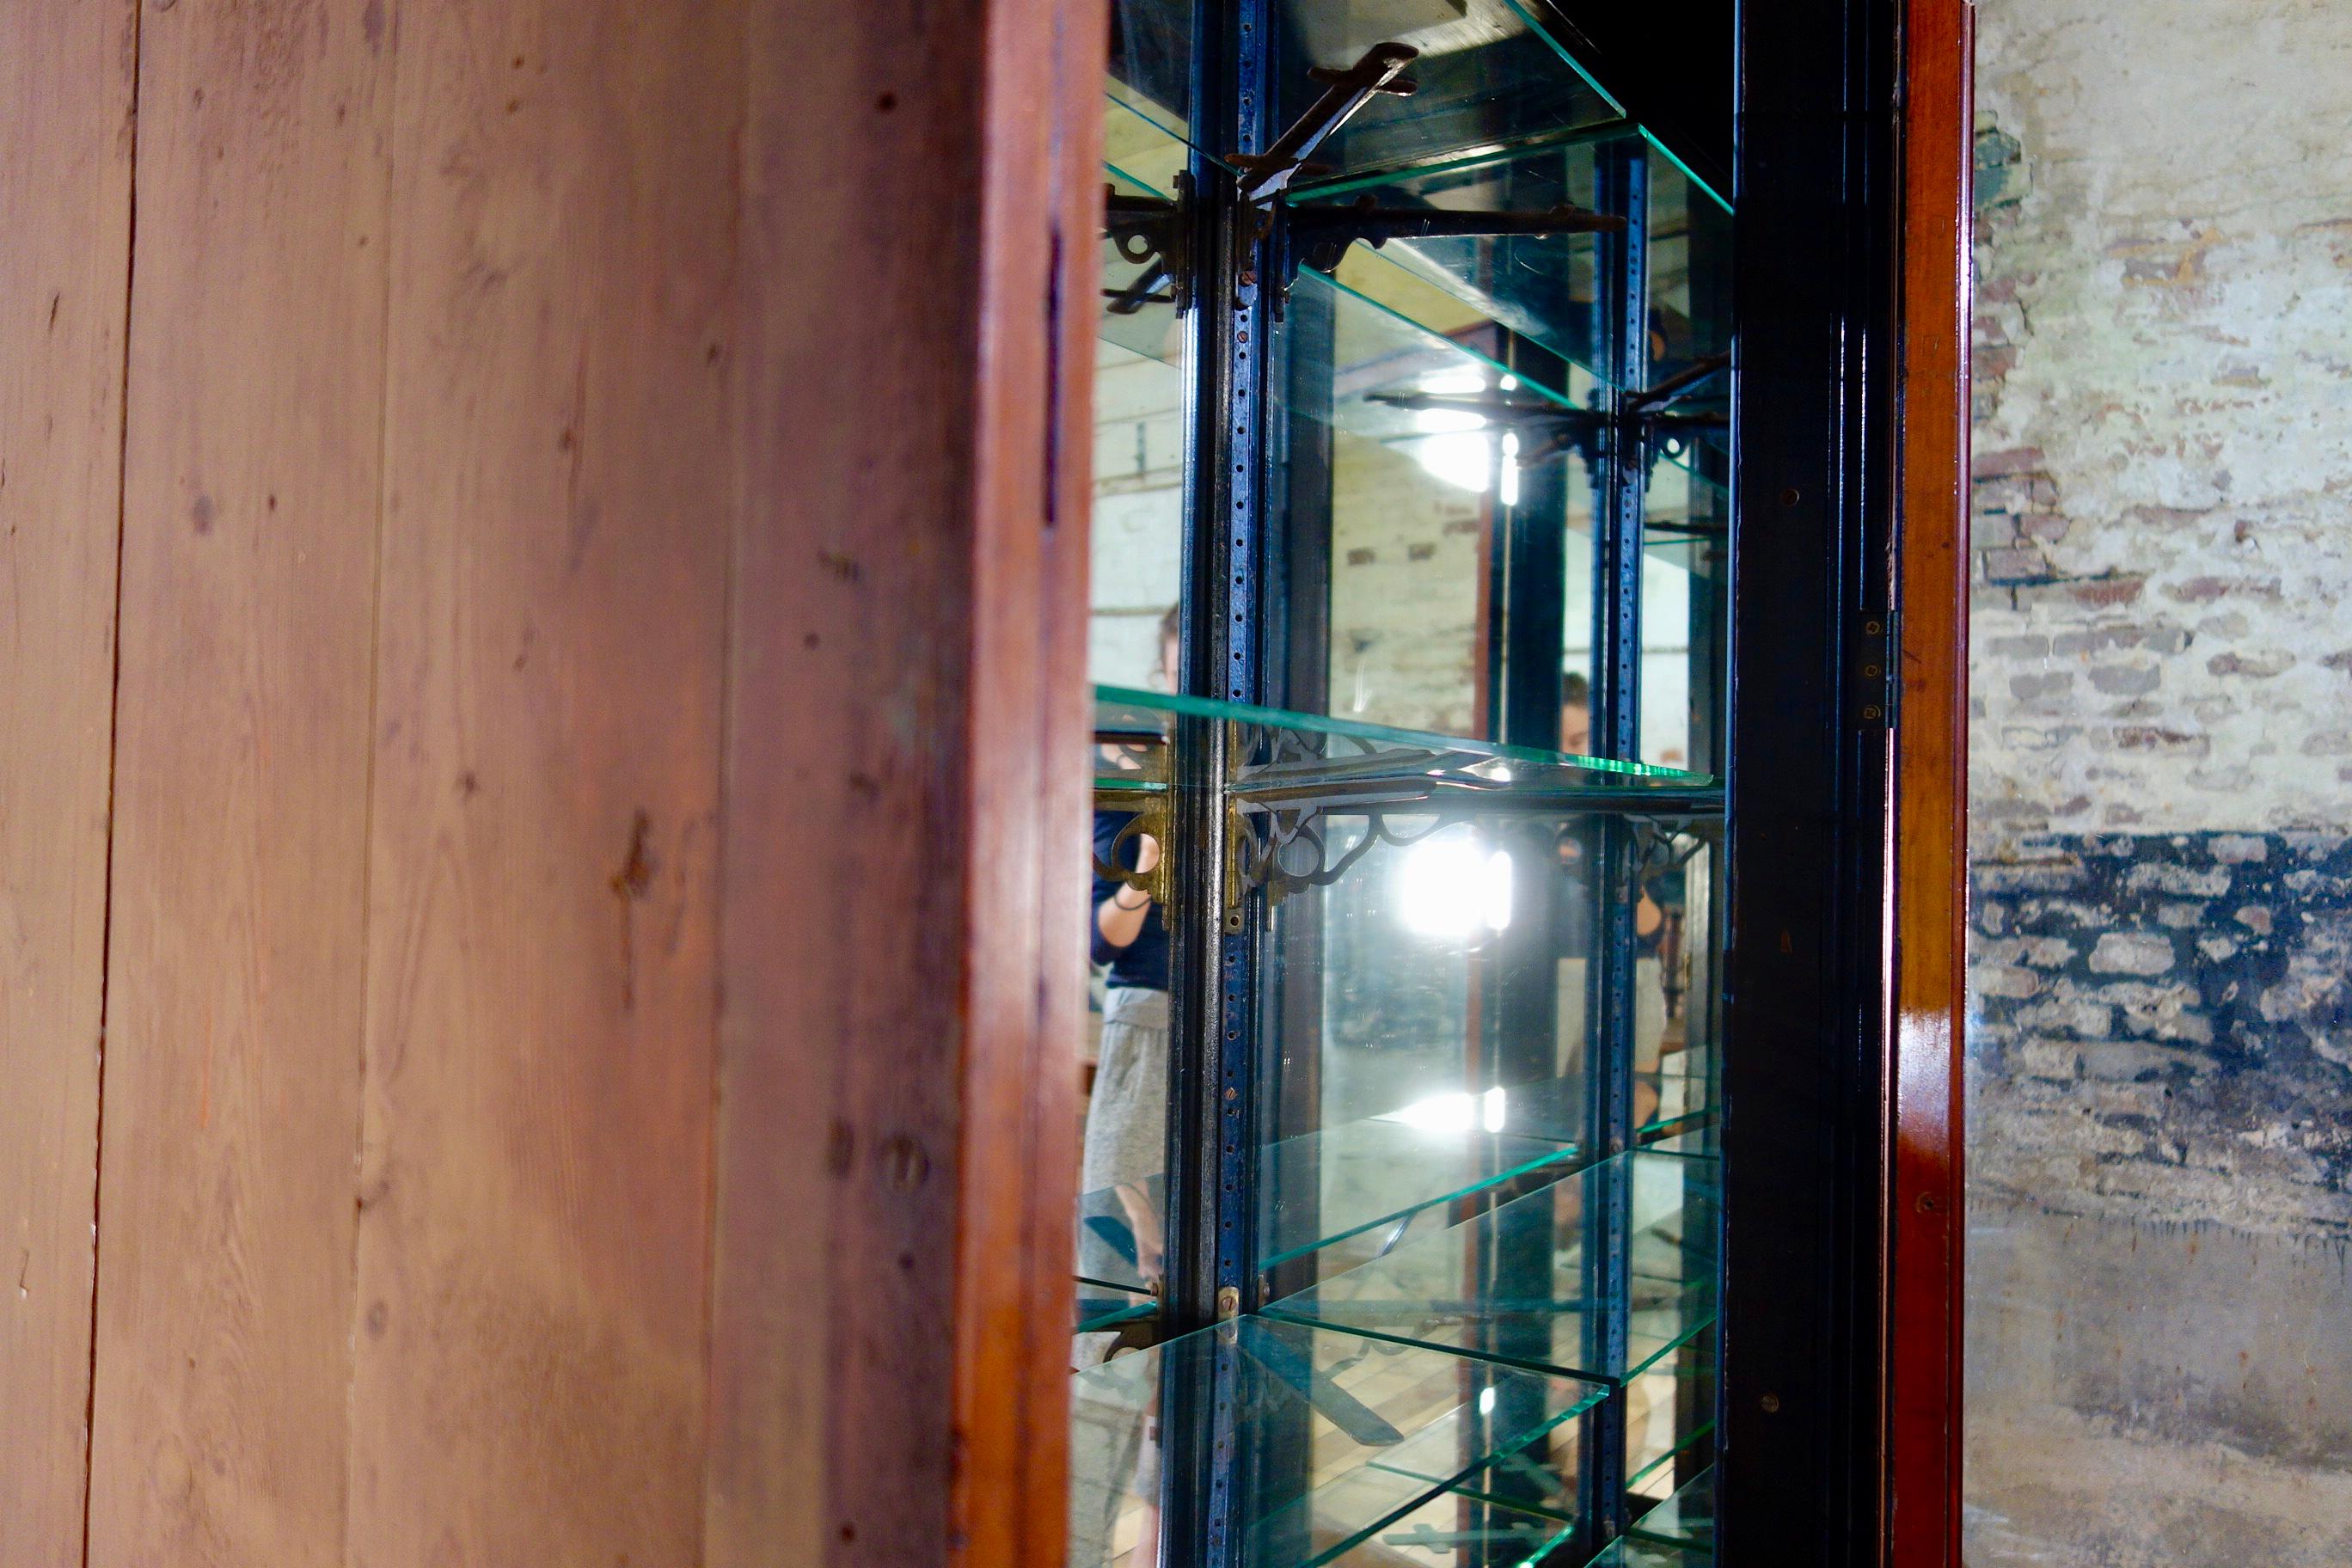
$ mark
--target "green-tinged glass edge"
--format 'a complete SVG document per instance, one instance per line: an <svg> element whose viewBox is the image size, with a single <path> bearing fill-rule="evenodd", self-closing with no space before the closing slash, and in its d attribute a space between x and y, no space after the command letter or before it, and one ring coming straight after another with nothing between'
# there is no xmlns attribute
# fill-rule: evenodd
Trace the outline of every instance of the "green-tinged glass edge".
<svg viewBox="0 0 2352 1568"><path fill-rule="evenodd" d="M1735 210L1732 202L1698 174L1647 126L1631 115L1625 103L1607 89L1572 52L1518 0L1505 0L1506 5L1542 38L1589 87L1623 120L1630 121L1643 140L1674 164L1727 215Z"/></svg>
<svg viewBox="0 0 2352 1568"><path fill-rule="evenodd" d="M1388 319L1449 352L1490 369L1499 376L1510 377L1566 410L1577 411L1581 408L1563 391L1530 376L1525 369L1505 363L1419 321L1391 306L1364 294L1318 268L1303 266L1293 289L1310 284L1327 289ZM1379 259L1428 287L1442 287L1426 277L1386 257ZM1589 368L1563 357L1564 361L1591 374Z"/></svg>
<svg viewBox="0 0 2352 1568"><path fill-rule="evenodd" d="M1684 1347L1717 1320L1720 1308L1714 1308L1692 1320L1674 1337L1617 1373L1489 1352L1473 1350L1286 1309L1280 1301L1260 1307L1257 1316L1294 1325L1335 1331L1402 1346L1433 1351L1532 1373L1607 1383L1613 1390L1625 1387L1667 1355Z"/></svg>
<svg viewBox="0 0 2352 1568"><path fill-rule="evenodd" d="M1603 1404L1611 1390L1588 1377L1569 1373L1564 1381L1587 1384L1591 1392L1507 1447L1468 1463L1450 1478L1434 1481L1367 1460L1361 1468L1377 1469L1423 1487L1410 1500L1304 1561L1297 1568L1322 1568L1370 1542L1372 1537L1434 1500L1457 1493L1458 1482L1491 1462L1529 1447L1568 1421ZM1549 1522L1560 1522L1550 1516L1516 1508L1509 1510ZM1559 1543L1558 1536L1527 1562L1535 1562Z"/></svg>
<svg viewBox="0 0 2352 1568"><path fill-rule="evenodd" d="M1521 1175L1573 1161L1580 1152L1577 1143L1564 1141L1549 1152L1429 1198L1401 1205L1390 1213L1261 1259L1258 1268L1263 1270L1310 1255L1401 1219L1415 1217L1433 1207L1471 1196ZM1261 1156L1277 1145L1261 1144ZM1562 1171L1563 1178L1576 1172Z"/></svg>
<svg viewBox="0 0 2352 1568"><path fill-rule="evenodd" d="M1493 1510L1534 1521L1542 1525L1559 1527L1550 1539L1512 1564L1510 1568L1534 1568L1547 1561L1581 1528L1579 1522L1510 1503L1486 1499L1471 1490L1447 1485L1434 1489L1413 1505L1416 1509L1443 1497L1458 1497L1478 1501ZM1374 1533L1397 1522L1394 1518L1375 1528ZM1370 1539L1370 1535L1351 1544L1349 1550Z"/></svg>
<svg viewBox="0 0 2352 1568"><path fill-rule="evenodd" d="M1138 105L1138 101L1121 96L1118 89L1123 85L1106 72L1104 91L1106 102L1111 107L1121 110L1180 144L1200 153L1213 163L1223 163L1223 160L1196 143L1187 131L1176 129ZM1138 93L1134 98L1165 113L1171 112Z"/></svg>
<svg viewBox="0 0 2352 1568"><path fill-rule="evenodd" d="M1588 757L1490 741L1464 738L1230 701L1098 684L1092 688L1097 701L1160 710L1184 716L1248 723L1380 742L1430 751L1473 753L1484 757L1580 769L1633 778L1653 779L1691 787L1712 788L1720 782L1716 775L1619 760Z"/></svg>
<svg viewBox="0 0 2352 1568"><path fill-rule="evenodd" d="M1505 1463L1529 1451L1558 1427L1556 1423L1526 1440L1483 1458L1442 1485L1444 1492L1512 1511L1574 1523L1579 1521L1575 1512L1560 1510L1572 1508L1572 1504L1547 1505L1528 1500L1500 1497L1464 1483L1472 1472ZM1433 1480L1431 1477L1372 1460L1374 1466L1415 1480ZM1601 1399L1580 1408L1579 1415L1606 1401L1607 1390Z"/></svg>
<svg viewBox="0 0 2352 1568"><path fill-rule="evenodd" d="M1154 1315L1160 1310L1160 1303L1157 1298L1150 1298L1123 1308L1078 1321L1073 1331L1077 1334L1094 1332Z"/></svg>
<svg viewBox="0 0 2352 1568"><path fill-rule="evenodd" d="M1680 171L1695 188L1702 192L1727 215L1733 215L1736 209L1731 200L1715 189L1711 183L1696 173L1688 162L1676 153L1649 128L1635 121L1635 129L1645 143Z"/></svg>
<svg viewBox="0 0 2352 1568"><path fill-rule="evenodd" d="M1684 1454L1716 1430L1716 1422L1709 1417L1626 1479L1629 1487L1647 1478L1664 1465ZM1681 1495L1679 1491L1654 1506L1654 1512Z"/></svg>
<svg viewBox="0 0 2352 1568"><path fill-rule="evenodd" d="M1290 193L1294 203L1306 203L1432 176L1469 171L1539 153L1640 136L1642 128L1630 120L1619 118L1555 132L1545 132L1507 142L1488 142L1419 163L1396 165L1318 182L1298 181Z"/></svg>
<svg viewBox="0 0 2352 1568"><path fill-rule="evenodd" d="M1114 183L1124 182L1134 188L1136 194L1155 197L1165 197L1170 194L1106 159L1102 167L1112 176Z"/></svg>
<svg viewBox="0 0 2352 1568"><path fill-rule="evenodd" d="M1528 1448L1569 1421L1602 1405L1612 1392L1607 1384L1583 1374L1542 1373L1546 1378L1585 1385L1587 1393L1549 1419L1493 1453L1474 1458L1448 1478L1430 1478L1366 1460L1361 1468L1377 1469L1422 1487L1410 1500L1306 1560L1297 1568L1321 1568L1367 1542L1380 1531L1435 1500L1447 1495L1470 1495L1459 1491L1459 1482L1480 1468ZM1476 1359L1443 1347L1419 1346L1467 1361ZM1514 1507L1510 1510L1557 1523L1552 1516ZM1328 1326L1328 1331L1370 1339L1350 1330ZM1537 1554L1538 1558L1559 1543L1558 1537Z"/></svg>

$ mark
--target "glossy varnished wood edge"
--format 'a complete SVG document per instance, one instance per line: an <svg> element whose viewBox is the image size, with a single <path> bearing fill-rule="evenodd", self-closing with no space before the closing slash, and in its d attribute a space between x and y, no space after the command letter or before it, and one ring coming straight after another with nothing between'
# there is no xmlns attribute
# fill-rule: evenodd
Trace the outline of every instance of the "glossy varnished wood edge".
<svg viewBox="0 0 2352 1568"><path fill-rule="evenodd" d="M1886 1562L1897 1568L1958 1564L1964 1209L1962 1069L1966 921L1967 549L1973 10L1968 0L1909 0L1906 12L1903 141L1901 521L1901 710L1895 738L1894 823L1894 1045L1888 1299Z"/></svg>
<svg viewBox="0 0 2352 1568"><path fill-rule="evenodd" d="M954 1301L954 1437L948 1561L971 1568L1059 1563L1066 1555L1073 1207L1077 1179L1078 1040L1084 1031L1088 782L1076 767L1090 730L1086 671L1094 369L1102 200L1100 79L1108 51L1107 6L1000 3L991 7L983 76L979 387L975 506L967 1023Z"/></svg>

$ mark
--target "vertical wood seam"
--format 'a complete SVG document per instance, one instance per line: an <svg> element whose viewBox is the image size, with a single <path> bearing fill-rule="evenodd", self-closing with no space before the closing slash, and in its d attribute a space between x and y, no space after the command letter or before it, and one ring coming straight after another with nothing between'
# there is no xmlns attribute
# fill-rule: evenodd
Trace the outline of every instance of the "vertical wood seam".
<svg viewBox="0 0 2352 1568"><path fill-rule="evenodd" d="M121 370L117 406L117 513L110 617L105 841L103 856L99 975L98 1058L92 1140L89 1330L87 1346L80 1552L82 1568L89 1565L99 1344L99 1305L103 1258L102 1198L106 1066L110 995L117 778L122 660L123 570L127 525L133 306L135 302L140 111L144 59L141 46L144 6L140 0L129 0L131 84Z"/></svg>
<svg viewBox="0 0 2352 1568"><path fill-rule="evenodd" d="M349 1264L351 1317L346 1340L355 1349L345 1359L346 1383L340 1563L352 1560L352 1496L357 1446L356 1406L359 1363L356 1348L364 1311L359 1285L365 1215L360 1205L370 1108L367 1079L373 953L371 931L376 838L374 831L375 785L381 760L377 737L379 695L382 688L381 641L389 468L389 427L392 416L391 316L396 249L391 233L397 217L397 134L386 130L380 174L385 196L377 248L383 278L379 310L376 486L370 595L370 636L367 666L368 689L364 738L368 758L360 817L359 956L355 992L355 1116L351 1173L354 1210ZM399 122L400 48L397 23L389 29L391 46L383 92L384 125L395 129Z"/></svg>
<svg viewBox="0 0 2352 1568"><path fill-rule="evenodd" d="M705 1568L710 1560L714 1489L711 1483L714 1440L719 1408L717 1354L723 1105L727 1061L726 967L732 803L736 637L740 618L737 605L745 526L751 512L747 445L741 436L740 416L748 400L742 346L751 291L746 286L746 210L752 188L748 168L757 82L753 71L743 72L729 176L733 181L734 217L727 319L732 333L726 406L731 442L730 515L726 522L721 584L711 886L711 942L709 1133L705 1147L701 1426L696 1568ZM752 16L747 5L737 14L740 58L754 58Z"/></svg>

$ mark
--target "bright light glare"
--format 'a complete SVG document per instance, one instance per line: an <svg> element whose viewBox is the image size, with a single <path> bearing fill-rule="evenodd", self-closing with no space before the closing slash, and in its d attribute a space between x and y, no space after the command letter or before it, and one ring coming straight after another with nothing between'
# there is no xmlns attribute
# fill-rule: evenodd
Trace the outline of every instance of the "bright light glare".
<svg viewBox="0 0 2352 1568"><path fill-rule="evenodd" d="M1426 429L1426 420L1471 418L1477 425L1451 433L1433 434L1411 441L1406 448L1425 472L1444 484L1475 494L1485 494L1492 481L1494 469L1488 440L1481 428L1485 423L1478 416L1424 411L1413 416Z"/></svg>
<svg viewBox="0 0 2352 1568"><path fill-rule="evenodd" d="M1474 837L1464 833L1446 833L1423 840L1407 852L1399 868L1401 911L1408 928L1424 936L1464 941L1482 929L1499 932L1509 925L1511 915L1514 864L1507 851L1486 852Z"/></svg>
<svg viewBox="0 0 2352 1568"><path fill-rule="evenodd" d="M1480 1391L1478 1403L1480 1415L1491 1415L1496 1403L1497 1391L1496 1387L1490 1385Z"/></svg>
<svg viewBox="0 0 2352 1568"><path fill-rule="evenodd" d="M1412 416L1413 428L1423 438L1406 443L1406 448L1424 470L1446 485L1474 493L1485 493L1493 482L1491 452L1485 434L1488 423L1484 416L1464 408L1417 409ZM1475 370L1462 370L1424 376L1416 390L1429 395L1449 397L1473 397L1488 390L1486 374Z"/></svg>
<svg viewBox="0 0 2352 1568"><path fill-rule="evenodd" d="M1414 1102L1397 1110L1380 1115L1375 1120L1403 1124L1422 1131L1455 1132L1470 1131L1477 1122L1477 1101L1467 1092L1435 1096Z"/></svg>
<svg viewBox="0 0 2352 1568"><path fill-rule="evenodd" d="M1476 1096L1467 1093L1449 1093L1429 1097L1373 1119L1401 1124L1423 1131L1439 1132L1466 1132L1477 1128L1492 1133L1503 1131L1507 1118L1507 1091L1498 1086Z"/></svg>

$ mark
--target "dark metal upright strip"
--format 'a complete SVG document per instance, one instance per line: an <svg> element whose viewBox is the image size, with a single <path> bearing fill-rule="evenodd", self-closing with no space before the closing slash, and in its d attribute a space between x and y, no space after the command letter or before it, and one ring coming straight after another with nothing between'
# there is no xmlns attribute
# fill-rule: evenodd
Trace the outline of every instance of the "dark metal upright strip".
<svg viewBox="0 0 2352 1568"><path fill-rule="evenodd" d="M1599 148L1596 182L1601 210L1625 218L1624 229L1602 239L1599 358L1608 376L1602 402L1610 416L1597 473L1592 699L1592 749L1614 759L1639 760L1641 715L1643 508L1649 444L1627 408L1648 381L1647 151L1639 143L1619 142ZM1587 1147L1598 1162L1586 1186L1582 1277L1587 1352L1592 1364L1612 1370L1624 1364L1629 1339L1631 1173L1623 1158L1633 1142L1639 842L1631 823L1613 816L1598 821L1588 833L1597 903L1588 980ZM1627 1404L1621 1393L1586 1418L1582 1483L1588 1548L1620 1535L1626 1524Z"/></svg>
<svg viewBox="0 0 2352 1568"><path fill-rule="evenodd" d="M1224 154L1258 151L1265 127L1266 0L1205 1L1196 8L1192 121L1202 143L1192 155L1197 304L1190 319L1183 687L1193 695L1255 701L1264 694L1257 594L1263 562L1265 270ZM1247 913L1229 898L1227 789L1240 737L1223 721L1187 720L1180 729L1171 984L1169 1329L1179 1333L1208 1328L1237 1310L1253 1268L1254 1096L1251 1090L1255 958ZM1167 1388L1162 1563L1223 1568L1238 1561L1237 1495L1244 1470L1238 1353L1220 1331L1207 1383Z"/></svg>

